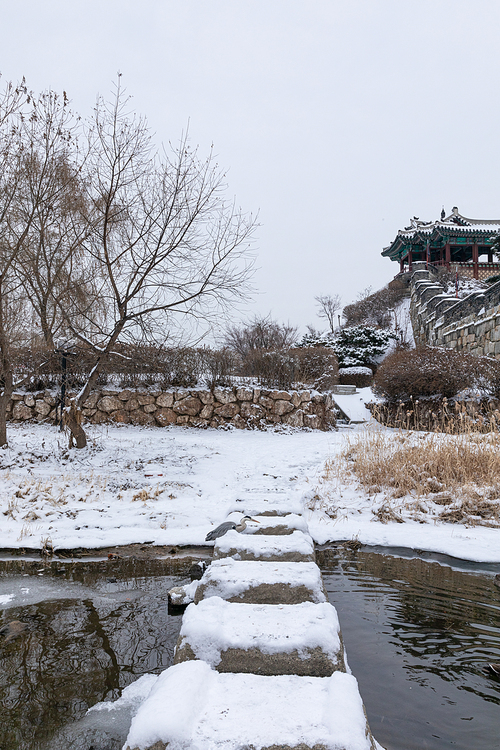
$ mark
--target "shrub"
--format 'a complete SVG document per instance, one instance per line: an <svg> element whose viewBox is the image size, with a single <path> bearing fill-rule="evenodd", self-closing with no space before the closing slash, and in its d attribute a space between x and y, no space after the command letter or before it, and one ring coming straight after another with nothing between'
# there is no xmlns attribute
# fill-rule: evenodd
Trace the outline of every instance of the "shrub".
<svg viewBox="0 0 500 750"><path fill-rule="evenodd" d="M297 368L297 358L290 354L288 350L276 350L266 351L259 348L248 353L245 359L245 368L248 373L257 378L261 385L271 388L290 389L296 378Z"/></svg>
<svg viewBox="0 0 500 750"><path fill-rule="evenodd" d="M389 401L406 401L411 398L438 396L450 398L466 388L472 387L477 376L478 358L451 350L441 348L426 347L413 350L396 350L381 363L376 373L373 389L376 394L382 396Z"/></svg>
<svg viewBox="0 0 500 750"><path fill-rule="evenodd" d="M309 385L320 391L331 390L338 382L338 360L331 348L323 347L312 347L292 350L292 352L297 361L297 365L296 380Z"/></svg>
<svg viewBox="0 0 500 750"><path fill-rule="evenodd" d="M402 284L388 286L374 293L369 289L362 293L357 301L345 307L343 313L347 326L364 325L387 328L391 325L392 319L392 314L395 308L408 293L406 286Z"/></svg>
<svg viewBox="0 0 500 750"><path fill-rule="evenodd" d="M339 383L346 385L354 385L359 388L370 386L373 380L373 375L372 370L368 367L358 367L339 368Z"/></svg>
<svg viewBox="0 0 500 750"><path fill-rule="evenodd" d="M375 364L382 356L386 352L393 334L387 330L366 326L359 325L343 328L337 333L332 347L337 356L340 367L367 366Z"/></svg>
<svg viewBox="0 0 500 750"><path fill-rule="evenodd" d="M219 350L214 350L208 349L204 350L204 356L206 373L205 376L206 384L211 390L216 387L222 387L229 386L233 383L231 377L235 368L235 353L226 348Z"/></svg>

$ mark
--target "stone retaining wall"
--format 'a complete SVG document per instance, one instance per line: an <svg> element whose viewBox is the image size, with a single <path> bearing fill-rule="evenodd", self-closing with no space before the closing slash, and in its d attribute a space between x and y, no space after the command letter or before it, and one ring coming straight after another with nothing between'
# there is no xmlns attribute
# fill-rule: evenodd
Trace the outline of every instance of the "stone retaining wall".
<svg viewBox="0 0 500 750"><path fill-rule="evenodd" d="M411 278L411 297L410 314L416 345L442 346L480 356L485 355L500 360L500 282L495 283L483 292L476 292L460 300L445 293L443 287L434 278L433 274L425 268L425 263L414 263L414 272Z"/></svg>
<svg viewBox="0 0 500 750"><path fill-rule="evenodd" d="M157 426L180 425L199 427L222 427L231 425L238 428L257 428L262 425L279 424L317 429L329 429L335 426L334 402L330 394L312 392L308 390L284 391L263 389L251 387L234 387L214 390L182 390L163 392L138 392L129 390L115 391L104 389L92 393L83 406L84 421L96 424L109 422ZM17 422L31 420L56 420L56 394L49 391L34 393L14 393L9 408L9 419Z"/></svg>

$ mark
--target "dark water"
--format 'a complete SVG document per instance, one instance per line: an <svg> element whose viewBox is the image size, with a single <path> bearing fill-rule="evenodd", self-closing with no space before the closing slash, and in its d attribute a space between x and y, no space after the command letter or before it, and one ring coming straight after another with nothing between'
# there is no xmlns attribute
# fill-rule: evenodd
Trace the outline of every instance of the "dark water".
<svg viewBox="0 0 500 750"><path fill-rule="evenodd" d="M500 588L495 586L493 576L500 568L422 559L337 547L317 553L331 601L338 610L350 667L357 678L374 736L388 750L500 750L500 683L481 671L485 662L500 662ZM85 713L98 701L115 701L125 687L147 673L156 674L171 665L181 619L167 614L167 589L189 579L181 568L172 569L163 561L124 561L111 567L107 562L41 565L37 562L0 563L0 597L16 591L16 598L0 606L0 626L15 619L26 623L27 629L11 643L0 638L0 750L120 750L128 730L131 710Z"/></svg>
<svg viewBox="0 0 500 750"><path fill-rule="evenodd" d="M171 587L189 579L165 575L165 566L153 561L147 564L151 574L146 577L137 574L144 571L92 563L44 568L39 563L26 567L25 574L0 573L0 596L15 591L17 596L0 613L0 625L15 619L27 624L26 631L10 642L0 639L0 750L40 750L62 748L74 750L119 750L128 731L122 726L114 726L104 714L98 723L80 722L90 707L100 701L117 699L124 688L145 673L158 673L171 665L181 618L168 616L167 592ZM122 720L126 728L129 716ZM69 730L59 732L66 725Z"/></svg>
<svg viewBox="0 0 500 750"><path fill-rule="evenodd" d="M321 552L320 561L330 600L338 612L350 667L357 678L374 736L388 750L498 750L500 746L500 681L491 678L481 670L487 662L500 662L500 589L494 583L494 574L500 567L453 562L453 566L416 558L408 559L362 551L352 553L344 549Z"/></svg>

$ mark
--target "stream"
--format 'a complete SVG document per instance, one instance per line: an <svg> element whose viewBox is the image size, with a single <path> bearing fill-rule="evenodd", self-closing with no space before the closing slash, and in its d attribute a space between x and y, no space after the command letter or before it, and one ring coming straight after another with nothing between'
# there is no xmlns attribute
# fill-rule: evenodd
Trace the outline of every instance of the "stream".
<svg viewBox="0 0 500 750"><path fill-rule="evenodd" d="M16 638L0 638L0 750L121 750L136 704L119 699L124 689L145 675L157 675L171 664L182 617L168 613L167 594L170 587L187 582L190 562L164 559L140 560L50 562L0 559L0 627L17 619L24 628ZM481 669L489 662L500 662L500 589L493 579L500 565L482 565L401 550L354 549L341 545L317 551L329 597L338 612L350 667L357 678L373 734L387 750L498 750L500 746L500 683ZM100 710L87 711L106 700Z"/></svg>

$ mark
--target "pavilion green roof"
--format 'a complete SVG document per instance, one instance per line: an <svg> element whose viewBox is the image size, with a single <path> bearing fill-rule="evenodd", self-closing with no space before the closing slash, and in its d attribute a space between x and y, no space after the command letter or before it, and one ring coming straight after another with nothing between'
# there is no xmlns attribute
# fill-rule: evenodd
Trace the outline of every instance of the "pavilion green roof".
<svg viewBox="0 0 500 750"><path fill-rule="evenodd" d="M434 247L442 246L448 242L452 244L460 238L470 244L477 243L483 245L491 245L500 229L500 219L471 219L460 214L455 207L451 214L435 221L423 221L416 217L412 218L409 226L399 230L393 242L382 251L382 256L397 260L403 255L410 246L426 245L428 243Z"/></svg>

